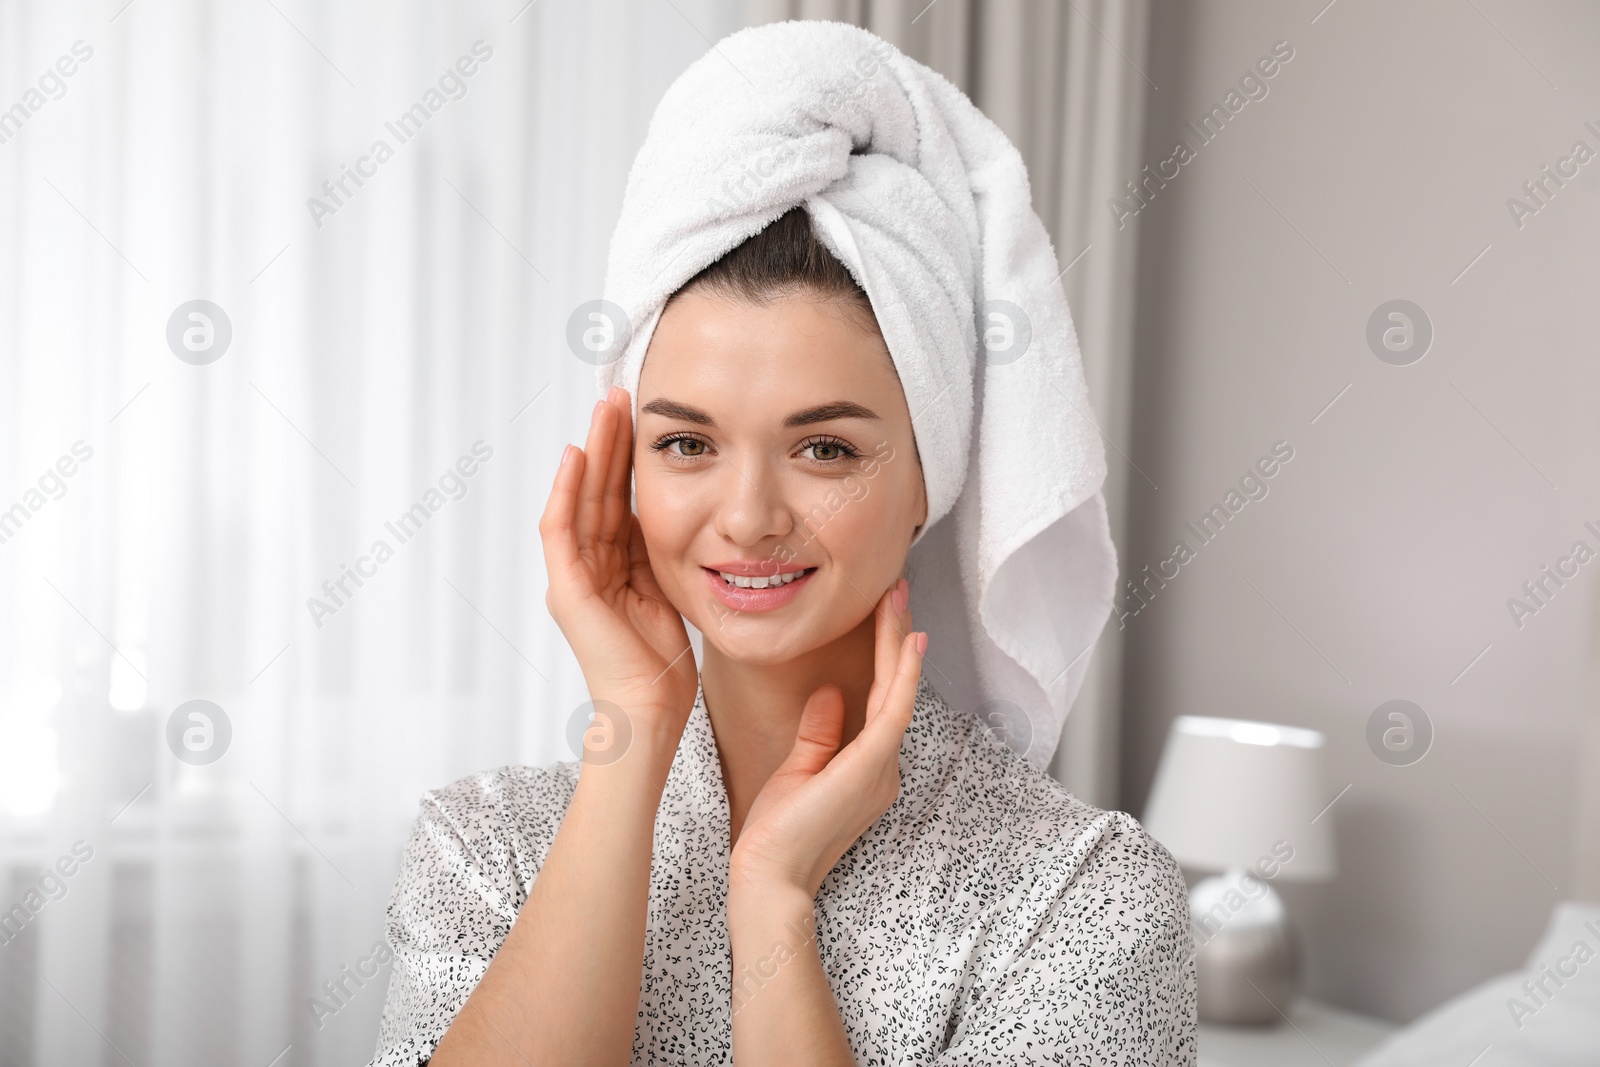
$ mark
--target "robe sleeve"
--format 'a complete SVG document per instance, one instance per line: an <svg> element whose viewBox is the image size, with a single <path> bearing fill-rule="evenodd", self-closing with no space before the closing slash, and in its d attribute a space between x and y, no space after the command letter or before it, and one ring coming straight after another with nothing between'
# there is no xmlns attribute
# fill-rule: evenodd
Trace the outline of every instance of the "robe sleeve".
<svg viewBox="0 0 1600 1067"><path fill-rule="evenodd" d="M428 1060L509 933L524 898L514 872L514 851L497 841L504 823L498 819L489 786L468 781L455 785L444 795L427 793L404 850L400 871L387 908L387 935L394 954L389 986L382 1013L376 1053L368 1067L416 1067Z"/></svg>
<svg viewBox="0 0 1600 1067"><path fill-rule="evenodd" d="M1196 971L1186 889L1175 861L1129 815L1108 813L1115 817L1079 868L1059 886L1039 920L1008 941L1006 950L982 965L958 1007L949 1043L934 1062L939 1067L1028 1063L1170 1067L1195 1064L1197 1056Z"/></svg>

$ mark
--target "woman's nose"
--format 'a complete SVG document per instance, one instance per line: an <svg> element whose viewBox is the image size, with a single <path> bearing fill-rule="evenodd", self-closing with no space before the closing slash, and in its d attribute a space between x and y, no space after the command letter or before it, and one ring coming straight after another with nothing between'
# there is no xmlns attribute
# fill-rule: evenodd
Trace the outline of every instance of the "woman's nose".
<svg viewBox="0 0 1600 1067"><path fill-rule="evenodd" d="M720 536L742 546L754 546L769 538L783 537L793 526L792 512L783 496L777 475L756 469L737 469L729 465L728 477L721 490L721 499L716 512L715 529Z"/></svg>

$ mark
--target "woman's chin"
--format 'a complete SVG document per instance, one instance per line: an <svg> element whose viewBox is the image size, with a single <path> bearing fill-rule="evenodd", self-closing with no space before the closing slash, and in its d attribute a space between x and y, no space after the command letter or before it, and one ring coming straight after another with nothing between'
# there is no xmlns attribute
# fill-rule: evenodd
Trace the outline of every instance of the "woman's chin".
<svg viewBox="0 0 1600 1067"><path fill-rule="evenodd" d="M719 628L715 620L709 620L712 631L701 630L706 642L714 647L723 658L750 667L777 667L788 663L814 649L818 645L804 639L803 634L796 632L792 622L786 623L780 620L745 617L740 619L726 619Z"/></svg>

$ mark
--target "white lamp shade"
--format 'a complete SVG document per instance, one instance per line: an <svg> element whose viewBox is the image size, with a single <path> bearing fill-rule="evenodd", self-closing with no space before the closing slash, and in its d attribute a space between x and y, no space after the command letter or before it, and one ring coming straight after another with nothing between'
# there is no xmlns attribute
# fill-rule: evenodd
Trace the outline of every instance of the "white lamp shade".
<svg viewBox="0 0 1600 1067"><path fill-rule="evenodd" d="M1301 880L1329 879L1336 870L1330 806L1333 796L1326 773L1324 736L1318 731L1245 720L1182 716L1173 721L1142 822L1149 833L1164 845L1184 867L1197 871L1255 868L1267 877Z"/></svg>

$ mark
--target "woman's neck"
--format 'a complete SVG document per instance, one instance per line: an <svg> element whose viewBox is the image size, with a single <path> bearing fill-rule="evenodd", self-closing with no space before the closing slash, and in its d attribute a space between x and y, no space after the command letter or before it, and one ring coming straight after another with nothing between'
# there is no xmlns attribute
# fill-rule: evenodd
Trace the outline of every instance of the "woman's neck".
<svg viewBox="0 0 1600 1067"><path fill-rule="evenodd" d="M745 818L757 794L791 752L807 700L822 684L833 683L842 690L845 708L841 748L851 742L864 724L867 698L875 675L875 612L852 631L806 655L780 665L751 665L725 657L710 641L704 642L701 682L705 704L714 732L730 814L730 847L736 842Z"/></svg>

